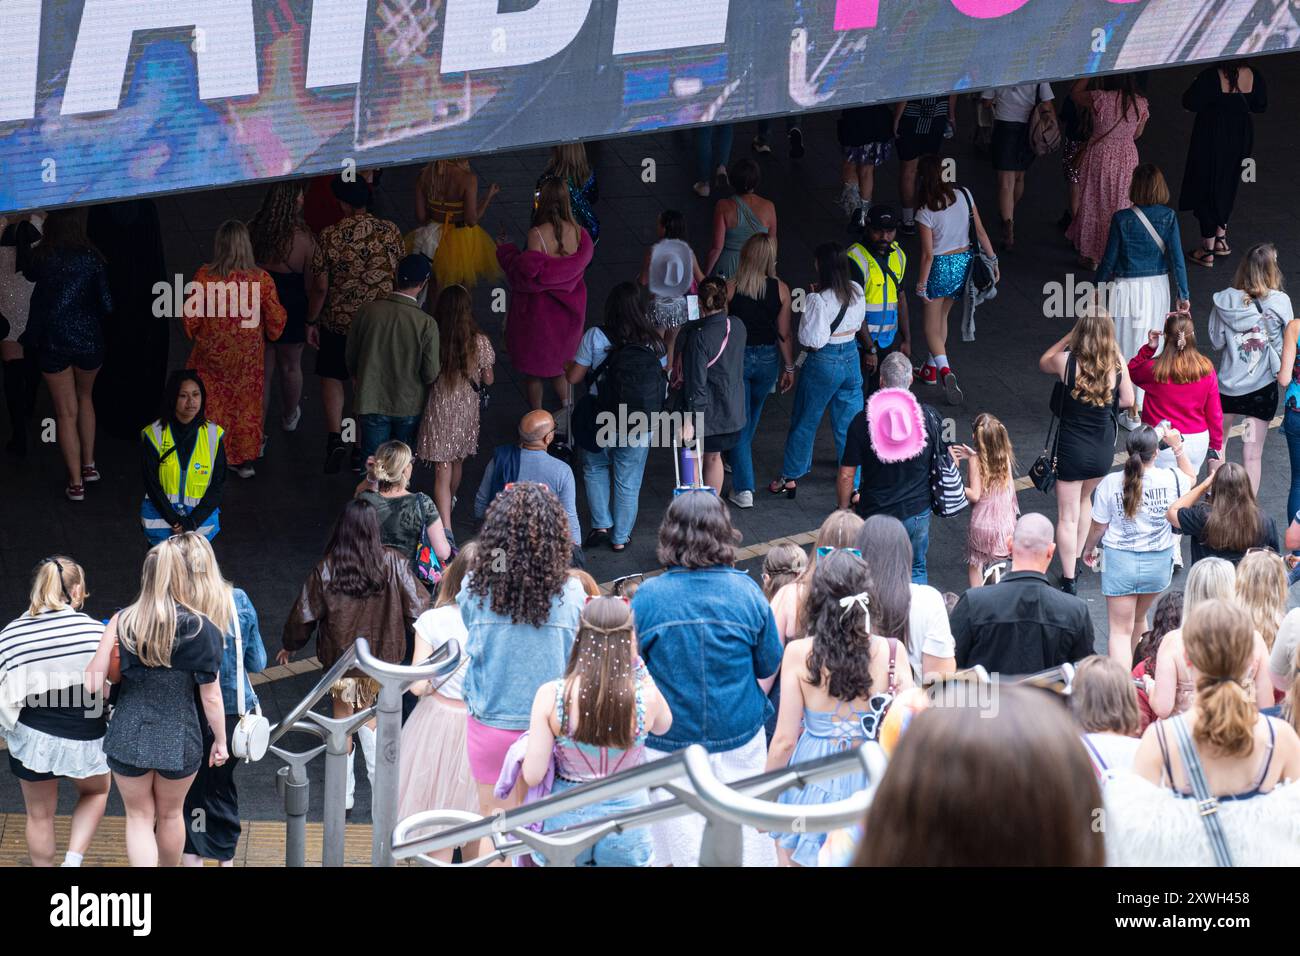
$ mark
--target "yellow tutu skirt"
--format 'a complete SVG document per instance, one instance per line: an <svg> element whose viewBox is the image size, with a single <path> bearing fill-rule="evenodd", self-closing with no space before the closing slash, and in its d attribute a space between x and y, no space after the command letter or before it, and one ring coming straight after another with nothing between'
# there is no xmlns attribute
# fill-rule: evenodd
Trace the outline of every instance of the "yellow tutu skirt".
<svg viewBox="0 0 1300 956"><path fill-rule="evenodd" d="M503 275L496 256L496 245L484 229L477 226L444 226L433 259L433 271L439 287L443 288L457 284L470 288L484 280L495 280Z"/></svg>

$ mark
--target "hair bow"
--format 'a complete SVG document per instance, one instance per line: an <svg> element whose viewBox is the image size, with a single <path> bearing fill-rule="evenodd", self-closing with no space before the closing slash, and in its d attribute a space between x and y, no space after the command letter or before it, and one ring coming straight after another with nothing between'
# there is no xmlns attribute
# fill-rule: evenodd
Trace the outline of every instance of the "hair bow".
<svg viewBox="0 0 1300 956"><path fill-rule="evenodd" d="M870 626L869 595L864 591L859 593L841 598L839 602L842 612L842 618L848 614L855 606L861 608L864 618L865 629L869 632Z"/></svg>

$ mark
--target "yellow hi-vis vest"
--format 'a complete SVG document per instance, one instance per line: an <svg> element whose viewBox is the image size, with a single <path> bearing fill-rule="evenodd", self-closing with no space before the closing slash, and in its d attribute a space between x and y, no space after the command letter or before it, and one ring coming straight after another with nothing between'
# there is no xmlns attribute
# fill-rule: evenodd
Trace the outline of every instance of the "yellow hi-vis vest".
<svg viewBox="0 0 1300 956"><path fill-rule="evenodd" d="M216 423L209 422L196 434L194 450L182 476L178 453L166 453L175 447L169 425L156 421L142 431L143 436L160 455L159 480L164 494L179 514L188 514L199 505L210 484L217 450L224 431ZM170 532L168 522L159 515L146 495L142 511L142 523L146 531Z"/></svg>
<svg viewBox="0 0 1300 956"><path fill-rule="evenodd" d="M894 274L891 279L877 261L862 244L858 243L849 247L846 254L860 268L865 279L864 284L866 307L866 324L873 340L881 349L891 345L897 331L899 285L902 281L906 263L906 255L896 241L891 246L887 261L888 269Z"/></svg>

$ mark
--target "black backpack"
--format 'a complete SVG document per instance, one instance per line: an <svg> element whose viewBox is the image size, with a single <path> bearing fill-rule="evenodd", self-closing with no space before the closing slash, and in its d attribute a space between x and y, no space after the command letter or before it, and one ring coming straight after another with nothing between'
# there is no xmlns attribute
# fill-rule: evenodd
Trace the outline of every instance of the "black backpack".
<svg viewBox="0 0 1300 956"><path fill-rule="evenodd" d="M661 412L665 405L667 378L658 354L649 346L637 344L625 344L612 352L593 380L598 388L596 401L600 411L608 411L617 415L620 406L626 406L628 413L639 412L650 414Z"/></svg>

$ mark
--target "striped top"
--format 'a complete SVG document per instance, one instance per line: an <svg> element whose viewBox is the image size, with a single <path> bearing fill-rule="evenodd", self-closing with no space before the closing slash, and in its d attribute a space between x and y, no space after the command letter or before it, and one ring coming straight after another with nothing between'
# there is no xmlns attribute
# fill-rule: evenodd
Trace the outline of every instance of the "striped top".
<svg viewBox="0 0 1300 956"><path fill-rule="evenodd" d="M97 649L105 627L102 623L81 612L66 608L33 616L25 613L0 630L0 728L12 729L26 700L31 697L80 686L83 682L85 671Z"/></svg>

